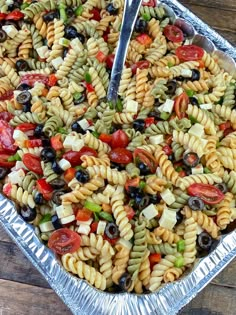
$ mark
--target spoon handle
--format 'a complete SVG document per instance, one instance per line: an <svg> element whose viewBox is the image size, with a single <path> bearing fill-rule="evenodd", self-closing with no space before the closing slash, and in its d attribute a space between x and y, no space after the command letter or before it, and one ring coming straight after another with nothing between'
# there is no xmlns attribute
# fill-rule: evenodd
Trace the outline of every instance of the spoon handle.
<svg viewBox="0 0 236 315"><path fill-rule="evenodd" d="M131 36L134 28L135 23L142 1L143 0L125 0L124 12L123 17L119 39L116 53L112 69L110 82L109 84L107 97L108 101L117 101L117 94L125 61Z"/></svg>

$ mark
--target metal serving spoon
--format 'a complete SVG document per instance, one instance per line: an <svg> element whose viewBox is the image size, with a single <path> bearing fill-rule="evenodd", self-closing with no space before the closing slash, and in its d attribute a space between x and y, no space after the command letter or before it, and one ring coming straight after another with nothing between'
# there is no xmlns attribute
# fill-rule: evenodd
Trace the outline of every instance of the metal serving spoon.
<svg viewBox="0 0 236 315"><path fill-rule="evenodd" d="M120 36L114 61L111 74L111 79L109 84L107 97L108 101L114 102L115 103L117 99L117 94L118 90L125 61L132 32L134 28L135 23L142 1L143 0L125 0L124 12L121 27Z"/></svg>

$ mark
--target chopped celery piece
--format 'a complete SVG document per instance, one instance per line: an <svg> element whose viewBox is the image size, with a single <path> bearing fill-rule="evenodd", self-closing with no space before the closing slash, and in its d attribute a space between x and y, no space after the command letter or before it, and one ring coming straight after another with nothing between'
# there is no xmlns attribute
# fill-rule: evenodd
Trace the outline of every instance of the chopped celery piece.
<svg viewBox="0 0 236 315"><path fill-rule="evenodd" d="M147 21L147 22L151 20L151 15L148 13L144 13L142 16L143 20Z"/></svg>
<svg viewBox="0 0 236 315"><path fill-rule="evenodd" d="M87 72L86 72L84 76L86 82L88 83L92 83L92 79L90 74Z"/></svg>
<svg viewBox="0 0 236 315"><path fill-rule="evenodd" d="M81 98L82 94L79 92L75 92L73 95L74 100L79 100Z"/></svg>
<svg viewBox="0 0 236 315"><path fill-rule="evenodd" d="M177 251L180 252L184 252L185 248L185 240L181 240L177 242Z"/></svg>
<svg viewBox="0 0 236 315"><path fill-rule="evenodd" d="M207 174L212 173L209 168L205 167L204 168L204 173Z"/></svg>
<svg viewBox="0 0 236 315"><path fill-rule="evenodd" d="M105 220L109 222L114 222L113 216L109 213L102 211L100 212L98 213L100 214L98 214L100 218Z"/></svg>
<svg viewBox="0 0 236 315"><path fill-rule="evenodd" d="M10 162L17 161L21 161L21 158L17 152L15 155L9 157L7 161Z"/></svg>
<svg viewBox="0 0 236 315"><path fill-rule="evenodd" d="M51 215L52 214L48 213L46 214L42 217L42 218L39 223L39 225L47 222L51 221Z"/></svg>
<svg viewBox="0 0 236 315"><path fill-rule="evenodd" d="M68 132L65 128L59 127L58 130L59 133L64 134L68 134Z"/></svg>
<svg viewBox="0 0 236 315"><path fill-rule="evenodd" d="M181 256L179 257L175 260L174 265L175 267L180 268L184 266L184 258Z"/></svg>
<svg viewBox="0 0 236 315"><path fill-rule="evenodd" d="M94 131L93 131L92 134L94 137L99 138L99 134L100 135L98 132Z"/></svg>
<svg viewBox="0 0 236 315"><path fill-rule="evenodd" d="M190 120L192 124L198 123L197 119L195 118L191 115L189 115L189 120Z"/></svg>
<svg viewBox="0 0 236 315"><path fill-rule="evenodd" d="M186 94L190 97L193 97L195 93L193 90L189 89L190 90L186 90Z"/></svg>
<svg viewBox="0 0 236 315"><path fill-rule="evenodd" d="M160 116L161 119L164 120L168 120L171 114L170 113L162 112Z"/></svg>
<svg viewBox="0 0 236 315"><path fill-rule="evenodd" d="M123 105L121 99L118 98L117 101L116 105L116 109L118 112L122 112L123 108Z"/></svg>
<svg viewBox="0 0 236 315"><path fill-rule="evenodd" d="M140 181L139 186L141 189L144 189L146 185L146 182L142 181Z"/></svg>
<svg viewBox="0 0 236 315"><path fill-rule="evenodd" d="M83 6L84 5L80 5L76 8L75 13L76 16L81 16L81 15L84 9Z"/></svg>

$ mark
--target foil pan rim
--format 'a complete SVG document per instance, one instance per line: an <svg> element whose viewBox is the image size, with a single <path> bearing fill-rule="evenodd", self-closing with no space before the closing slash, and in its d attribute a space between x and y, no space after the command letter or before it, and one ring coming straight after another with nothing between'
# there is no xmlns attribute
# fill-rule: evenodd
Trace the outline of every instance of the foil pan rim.
<svg viewBox="0 0 236 315"><path fill-rule="evenodd" d="M140 295L124 293L125 294L113 294L99 291L84 281L73 276L66 272L55 258L54 254L40 242L33 230L17 213L12 202L0 194L0 222L6 231L36 268L41 273L61 299L69 308L74 315L107 315L111 314L118 315L144 315L174 315L202 290L219 272L229 264L236 255L236 231L224 236L215 250L206 257L201 260L189 274L180 280L172 284L168 284L155 293ZM236 51L234 47L186 8L176 0L163 0L158 2L168 5L173 11L174 17L182 18L191 24L198 33L210 38L214 45L215 50L219 49L227 54L236 61Z"/></svg>

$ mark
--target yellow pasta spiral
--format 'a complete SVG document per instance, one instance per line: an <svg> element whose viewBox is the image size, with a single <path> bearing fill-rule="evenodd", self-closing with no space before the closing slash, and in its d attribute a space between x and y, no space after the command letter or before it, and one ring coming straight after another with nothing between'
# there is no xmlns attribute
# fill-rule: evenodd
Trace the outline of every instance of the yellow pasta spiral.
<svg viewBox="0 0 236 315"><path fill-rule="evenodd" d="M224 172L224 169L221 163L217 154L216 145L217 145L218 137L214 136L210 136L206 139L208 140L206 147L206 155L205 153L206 167L208 168L214 173L220 176L222 176Z"/></svg>
<svg viewBox="0 0 236 315"><path fill-rule="evenodd" d="M111 150L109 146L105 143L95 137L89 132L87 132L84 138L83 137L85 145L87 145L92 148L98 151L98 152L102 151L106 153L107 153Z"/></svg>
<svg viewBox="0 0 236 315"><path fill-rule="evenodd" d="M197 251L196 249L197 229L197 224L194 219L195 218L189 217L191 218L186 219L184 223L185 225L184 239L185 241L185 248L183 256L184 258L184 265L188 265L193 263L195 260L196 255Z"/></svg>
<svg viewBox="0 0 236 315"><path fill-rule="evenodd" d="M171 267L173 268L169 268L164 274L164 275L163 279L165 283L172 282L173 282L180 278L180 277L183 273L185 269L184 267L180 268L176 267Z"/></svg>
<svg viewBox="0 0 236 315"><path fill-rule="evenodd" d="M127 268L129 259L130 249L120 244L116 244L115 248L117 252L114 258L114 266L112 272L112 279L115 284L118 284L121 277L125 272Z"/></svg>
<svg viewBox="0 0 236 315"><path fill-rule="evenodd" d="M124 171L120 172L115 169L111 169L110 167L101 165L96 165L92 166L88 166L87 170L91 177L95 176L95 175L99 176L104 179L107 179L109 183L116 185L125 185L125 183L128 178L128 174Z"/></svg>
<svg viewBox="0 0 236 315"><path fill-rule="evenodd" d="M227 192L223 200L217 206L218 211L217 212L217 225L219 226L221 230L224 230L230 222L231 218L231 203L233 200L233 194L229 192Z"/></svg>
<svg viewBox="0 0 236 315"><path fill-rule="evenodd" d="M144 88L146 83L148 79L147 77L148 73L148 70L146 69L142 69L144 70L137 69L136 80L136 101L140 104L142 104L145 94L145 90Z"/></svg>
<svg viewBox="0 0 236 315"><path fill-rule="evenodd" d="M211 135L216 135L216 130L214 122L209 117L205 112L196 106L189 104L188 106L187 113L190 117L190 115L194 117L199 123L203 125L206 132L207 133Z"/></svg>
<svg viewBox="0 0 236 315"><path fill-rule="evenodd" d="M173 232L163 227L158 227L154 230L154 234L159 237L165 242L168 242L169 244L173 244L178 242L181 239L180 236Z"/></svg>
<svg viewBox="0 0 236 315"><path fill-rule="evenodd" d="M146 181L145 192L150 194L153 195L158 194L156 193L161 192L163 191L165 186L167 183L165 179L158 178L158 177L154 175L149 177L148 177Z"/></svg>
<svg viewBox="0 0 236 315"><path fill-rule="evenodd" d="M185 133L182 131L178 131L174 130L173 133L173 141L179 143L194 152L198 154L199 158L200 156L201 158L204 153L204 149L201 142L199 138L196 137L187 133Z"/></svg>

